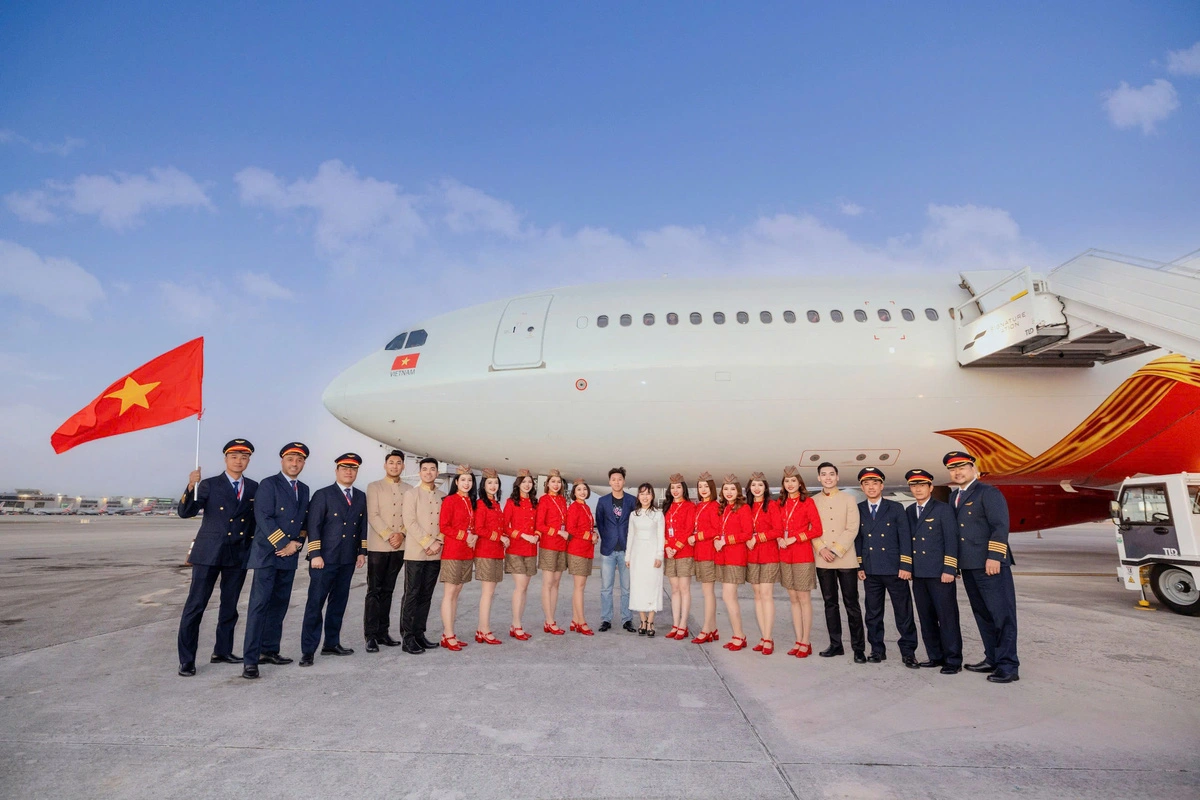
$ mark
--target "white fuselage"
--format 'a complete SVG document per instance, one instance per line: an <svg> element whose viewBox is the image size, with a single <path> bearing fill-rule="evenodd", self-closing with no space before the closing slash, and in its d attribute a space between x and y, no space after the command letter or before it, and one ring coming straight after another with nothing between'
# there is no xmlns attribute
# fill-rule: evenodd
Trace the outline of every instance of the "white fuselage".
<svg viewBox="0 0 1200 800"><path fill-rule="evenodd" d="M881 467L892 484L902 484L904 471L919 466L940 475L942 454L960 446L936 430L966 427L990 429L1035 455L1073 429L1151 354L1088 369L964 369L956 362L953 308L970 297L951 280L927 276L884 279L739 279L735 282L667 280L560 289L493 302L435 317L411 327L428 332L427 341L418 348L375 352L337 378L323 396L329 410L349 426L377 440L414 452L511 473L524 466L539 474L556 467L568 475L603 481L610 466L627 466L631 480L662 482L669 473L734 472L744 479L755 469L777 478L784 465L799 463L810 487L820 461L838 463L844 480L865 465ZM420 356L412 371L391 369L397 355ZM714 312L725 314L725 324L714 323ZM866 311L866 322L856 321L855 310ZM889 311L891 321L880 321L878 310ZM835 308L845 321L831 321Z"/></svg>

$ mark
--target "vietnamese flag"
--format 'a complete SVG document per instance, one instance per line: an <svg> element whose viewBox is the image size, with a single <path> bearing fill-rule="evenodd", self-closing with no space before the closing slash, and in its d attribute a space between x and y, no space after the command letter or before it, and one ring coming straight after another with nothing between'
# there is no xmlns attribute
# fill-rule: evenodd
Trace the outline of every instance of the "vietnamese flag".
<svg viewBox="0 0 1200 800"><path fill-rule="evenodd" d="M420 355L419 352L405 355L399 355L395 357L391 369L394 371L398 370L415 369Z"/></svg>
<svg viewBox="0 0 1200 800"><path fill-rule="evenodd" d="M51 436L51 444L56 453L60 454L84 442L166 424L202 412L203 336L184 344L152 360L114 382L95 399L61 425Z"/></svg>

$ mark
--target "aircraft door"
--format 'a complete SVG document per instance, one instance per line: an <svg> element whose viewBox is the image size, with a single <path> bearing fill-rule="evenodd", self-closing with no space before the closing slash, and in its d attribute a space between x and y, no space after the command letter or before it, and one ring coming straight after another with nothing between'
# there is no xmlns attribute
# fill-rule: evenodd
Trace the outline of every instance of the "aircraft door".
<svg viewBox="0 0 1200 800"><path fill-rule="evenodd" d="M1121 533L1126 559L1137 561L1149 556L1179 556L1179 543L1167 496L1167 488L1165 483L1126 487L1122 492L1120 500Z"/></svg>
<svg viewBox="0 0 1200 800"><path fill-rule="evenodd" d="M501 316L494 344L492 366L493 371L544 367L542 358L544 329L553 295L540 295L510 300Z"/></svg>

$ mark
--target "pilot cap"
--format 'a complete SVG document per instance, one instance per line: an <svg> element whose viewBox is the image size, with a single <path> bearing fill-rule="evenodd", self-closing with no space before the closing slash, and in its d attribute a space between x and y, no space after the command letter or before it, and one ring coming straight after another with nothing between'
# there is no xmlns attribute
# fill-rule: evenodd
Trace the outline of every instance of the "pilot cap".
<svg viewBox="0 0 1200 800"><path fill-rule="evenodd" d="M873 467L865 467L858 474L858 480L861 484L865 480L874 479L884 483L885 479L885 475L880 469Z"/></svg>
<svg viewBox="0 0 1200 800"><path fill-rule="evenodd" d="M356 468L362 465L362 457L354 453L344 453L335 460L335 464L338 466L352 466Z"/></svg>
<svg viewBox="0 0 1200 800"><path fill-rule="evenodd" d="M305 444L298 442L290 442L281 449L279 455L282 457L290 453L299 454L306 459L310 453L309 449Z"/></svg>
<svg viewBox="0 0 1200 800"><path fill-rule="evenodd" d="M239 452L249 454L254 453L254 447L248 440L242 439L233 439L225 444L222 451L224 455L233 452Z"/></svg>
<svg viewBox="0 0 1200 800"><path fill-rule="evenodd" d="M944 456L943 463L945 467L951 468L968 464L974 465L976 461L975 457L968 453L963 451L951 451Z"/></svg>
<svg viewBox="0 0 1200 800"><path fill-rule="evenodd" d="M908 471L905 475L906 482L910 484L919 483L927 483L932 485L934 481L933 475L927 471L922 469L913 469Z"/></svg>

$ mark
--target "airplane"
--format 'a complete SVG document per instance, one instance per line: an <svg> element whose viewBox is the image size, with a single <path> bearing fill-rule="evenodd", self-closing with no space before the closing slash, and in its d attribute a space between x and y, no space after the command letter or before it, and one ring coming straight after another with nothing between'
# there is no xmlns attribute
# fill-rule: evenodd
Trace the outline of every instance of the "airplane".
<svg viewBox="0 0 1200 800"><path fill-rule="evenodd" d="M869 465L885 470L889 487L902 490L906 470L920 467L942 475L942 455L962 448L979 457L979 468L1008 498L1014 532L1106 519L1114 488L1129 474L1200 471L1200 363L1129 340L1094 360L1073 361L1069 347L1053 365L963 368L955 326L973 297L964 272L962 285L938 276L752 278L695 280L668 279L552 289L489 302L418 322L339 375L323 393L323 405L344 424L384 444L512 474L520 467L541 475L553 467L604 487L609 467L625 465L631 482L650 481L661 488L670 473L748 476L757 469L776 479L784 465L799 464L807 487L816 486L816 465L827 460L839 466L842 485L854 485L858 470ZM1102 331L1092 338L1100 349L1121 336Z"/></svg>

